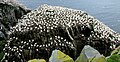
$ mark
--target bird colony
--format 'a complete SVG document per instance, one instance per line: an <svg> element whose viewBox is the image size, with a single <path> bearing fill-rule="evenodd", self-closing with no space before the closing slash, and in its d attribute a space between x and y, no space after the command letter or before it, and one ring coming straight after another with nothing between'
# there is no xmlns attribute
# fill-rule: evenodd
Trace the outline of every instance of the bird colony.
<svg viewBox="0 0 120 62"><path fill-rule="evenodd" d="M48 61L48 60L51 55L52 51L56 49L60 50L65 53L72 57L74 60L79 55L80 51L83 47L85 45L90 45L95 48L102 51L99 52L106 54L120 44L120 35L115 32L105 25L99 21L95 18L89 15L85 12L84 11L67 8L62 7L58 6L54 6L46 5L41 5L41 6L35 10L32 11L26 15L25 15L20 19L18 21L17 25L13 27L11 27L11 33L6 45L5 46L4 51L5 55L3 59L3 61L10 62L14 61L15 62L27 62L28 60L36 58L37 59L44 59Z"/></svg>

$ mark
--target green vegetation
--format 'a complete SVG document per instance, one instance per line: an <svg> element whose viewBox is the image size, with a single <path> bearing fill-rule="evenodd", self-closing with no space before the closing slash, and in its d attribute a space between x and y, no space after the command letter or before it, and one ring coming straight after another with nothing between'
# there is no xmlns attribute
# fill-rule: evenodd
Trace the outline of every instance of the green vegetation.
<svg viewBox="0 0 120 62"><path fill-rule="evenodd" d="M4 55L3 51L4 45L5 47L6 42L7 41L4 40L0 41L0 61L2 59Z"/></svg>
<svg viewBox="0 0 120 62"><path fill-rule="evenodd" d="M116 55L111 55L107 60L107 62L120 62L120 55L114 54Z"/></svg>
<svg viewBox="0 0 120 62"><path fill-rule="evenodd" d="M120 46L118 47L113 51L112 52L110 56L110 57L107 58L107 62L120 62Z"/></svg>

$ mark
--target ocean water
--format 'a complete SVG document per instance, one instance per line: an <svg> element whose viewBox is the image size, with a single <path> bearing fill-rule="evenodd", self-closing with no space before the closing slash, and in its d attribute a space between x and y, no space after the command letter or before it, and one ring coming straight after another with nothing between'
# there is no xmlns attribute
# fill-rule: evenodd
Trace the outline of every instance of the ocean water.
<svg viewBox="0 0 120 62"><path fill-rule="evenodd" d="M62 6L70 8L77 9L85 11L89 14L93 16L102 22L106 25L108 26L115 31L119 33L120 33L120 25L119 27L120 23L120 0L18 0L18 1L29 8L33 10L37 8L39 6L43 4L54 5L58 6Z"/></svg>

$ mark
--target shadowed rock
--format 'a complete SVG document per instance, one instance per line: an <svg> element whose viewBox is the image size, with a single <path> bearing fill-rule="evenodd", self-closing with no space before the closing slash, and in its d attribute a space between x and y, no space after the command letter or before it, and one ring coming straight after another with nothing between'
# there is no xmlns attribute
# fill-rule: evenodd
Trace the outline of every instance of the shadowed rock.
<svg viewBox="0 0 120 62"><path fill-rule="evenodd" d="M0 0L0 59L1 61L1 57L4 55L2 53L4 52L2 51L5 46L6 40L8 39L10 32L9 33L10 27L11 27L15 26L18 21L18 19L22 18L20 17L28 13L29 12L31 11L20 4L18 3L14 0Z"/></svg>
<svg viewBox="0 0 120 62"><path fill-rule="evenodd" d="M15 1L11 0L0 0L0 31L4 33L4 34L6 38L8 34L7 33L10 29L10 27L15 26L18 21L18 19L22 18L20 17L28 13L29 11L30 13L30 10L18 3L14 0Z"/></svg>
<svg viewBox="0 0 120 62"><path fill-rule="evenodd" d="M112 30L108 27L99 21L95 18L89 15L86 12L79 10L72 9L56 6L43 5L37 9L32 11L26 15L23 16L22 19L19 19L19 23L16 26L12 27L10 38L8 41L8 45L7 43L6 46L4 50L5 54L5 59L3 60L10 61L16 61L25 62L31 59L35 59L33 58L40 59L45 59L48 61L49 58L53 50L57 49L63 52L68 55L74 59L76 59L76 57L78 57L84 45L90 45L99 51L101 52L99 53L106 55L106 56L110 54L110 51L114 49L116 46L120 45L120 35Z"/></svg>

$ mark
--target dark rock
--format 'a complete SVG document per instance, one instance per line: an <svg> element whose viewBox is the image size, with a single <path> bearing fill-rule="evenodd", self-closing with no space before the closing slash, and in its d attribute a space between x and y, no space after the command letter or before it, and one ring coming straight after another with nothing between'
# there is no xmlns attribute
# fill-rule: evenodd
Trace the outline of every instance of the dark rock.
<svg viewBox="0 0 120 62"><path fill-rule="evenodd" d="M5 39L5 35L0 31L0 41Z"/></svg>
<svg viewBox="0 0 120 62"><path fill-rule="evenodd" d="M1 55L5 55L1 53L4 53L2 51L5 46L6 40L8 39L10 30L10 27L12 27L16 25L18 21L18 19L21 19L21 17L31 11L20 4L16 2L14 1L16 0L0 0L0 51ZM0 58L1 60L1 56Z"/></svg>
<svg viewBox="0 0 120 62"><path fill-rule="evenodd" d="M20 4L16 2L13 0L1 0L0 3L0 26L2 29L0 31L2 31L4 33L5 37L7 37L7 33L10 29L10 27L15 26L18 21L18 19L22 18L20 17L28 13L29 12L31 11Z"/></svg>

